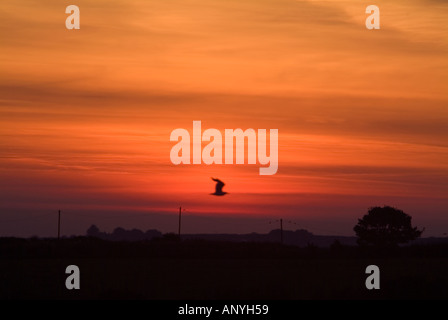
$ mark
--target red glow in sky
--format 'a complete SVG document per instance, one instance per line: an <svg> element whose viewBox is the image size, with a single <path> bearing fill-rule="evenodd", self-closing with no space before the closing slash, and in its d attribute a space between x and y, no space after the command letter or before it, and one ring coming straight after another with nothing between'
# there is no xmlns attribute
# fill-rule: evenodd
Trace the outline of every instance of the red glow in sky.
<svg viewBox="0 0 448 320"><path fill-rule="evenodd" d="M56 1L38 2L19 0L0 3L0 69L0 235L54 235L53 215L59 208L67 214L64 234L82 234L93 223L106 230L119 226L174 231L177 223L172 219L181 204L199 222L186 225L186 232L262 232L271 228L259 221L288 216L313 232L353 235L352 228L369 207L386 204L398 207L414 217L415 224L426 228L425 236L442 234L448 230L448 108L446 18L448 4L427 5L427 0L377 2L382 10L382 30L370 31L364 27L365 5L356 1L230 1L226 0L164 1L77 1L82 17L80 30L65 30L65 7ZM178 127L191 130L192 120L201 120L204 128L279 129L279 170L274 176L259 176L259 165L173 165L170 160L170 132ZM214 187L211 176L224 180L228 194L224 197L211 197Z"/></svg>

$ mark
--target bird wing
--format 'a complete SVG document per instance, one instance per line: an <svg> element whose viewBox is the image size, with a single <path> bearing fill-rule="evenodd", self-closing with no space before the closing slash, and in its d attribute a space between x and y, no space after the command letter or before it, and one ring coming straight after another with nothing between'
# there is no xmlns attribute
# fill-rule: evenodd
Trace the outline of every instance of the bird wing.
<svg viewBox="0 0 448 320"><path fill-rule="evenodd" d="M222 188L223 188L225 184L220 180L218 179L212 178L212 180L216 182L216 188L215 186L216 193L222 193Z"/></svg>

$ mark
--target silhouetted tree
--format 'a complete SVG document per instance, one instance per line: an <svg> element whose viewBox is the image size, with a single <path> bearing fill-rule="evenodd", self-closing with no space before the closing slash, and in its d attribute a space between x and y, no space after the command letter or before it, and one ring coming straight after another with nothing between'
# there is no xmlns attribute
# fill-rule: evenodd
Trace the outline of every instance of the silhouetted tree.
<svg viewBox="0 0 448 320"><path fill-rule="evenodd" d="M411 225L411 216L396 208L388 206L382 207L373 207L369 209L368 214L364 215L363 218L358 220L358 224L353 228L358 238L357 242L360 245L389 246L394 246L405 243L418 238L422 234L423 230L419 230Z"/></svg>
<svg viewBox="0 0 448 320"><path fill-rule="evenodd" d="M100 235L100 231L99 229L96 225L92 225L87 231L87 236L94 237L98 237L99 233Z"/></svg>
<svg viewBox="0 0 448 320"><path fill-rule="evenodd" d="M114 229L111 235L112 238L119 241L122 241L126 239L127 232L124 228L120 227L118 227Z"/></svg>

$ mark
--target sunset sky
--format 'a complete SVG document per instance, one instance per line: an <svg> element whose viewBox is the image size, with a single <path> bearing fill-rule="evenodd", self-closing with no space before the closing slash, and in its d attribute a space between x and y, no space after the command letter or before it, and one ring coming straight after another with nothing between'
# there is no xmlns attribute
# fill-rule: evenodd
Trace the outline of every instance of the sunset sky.
<svg viewBox="0 0 448 320"><path fill-rule="evenodd" d="M56 236L57 210L63 210L63 235L83 234L92 223L108 233L116 227L177 231L177 213L179 205L185 208L183 227L184 233L237 232L266 232L277 227L267 222L281 218L297 223L284 225L286 229L307 229L316 234L354 235L353 227L370 206L392 205L412 215L414 225L427 228L422 236L442 236L448 229L448 2L439 0L316 1L272 0L76 0L3 0L0 4L0 236ZM279 170L274 176L259 176L259 165L173 165L170 160L170 132L178 127L192 131L193 120L201 120L203 129L279 129ZM372 3L381 9L381 30L367 30L365 9ZM72 4L79 6L81 13L81 30L67 30L65 8ZM226 183L224 197L211 197L215 185L209 177L218 177Z"/></svg>

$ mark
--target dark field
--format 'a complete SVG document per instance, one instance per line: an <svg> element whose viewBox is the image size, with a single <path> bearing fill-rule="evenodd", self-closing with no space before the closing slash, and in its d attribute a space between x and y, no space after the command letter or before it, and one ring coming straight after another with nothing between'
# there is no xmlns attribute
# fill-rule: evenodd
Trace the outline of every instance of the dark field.
<svg viewBox="0 0 448 320"><path fill-rule="evenodd" d="M231 299L436 299L448 299L448 249L447 245L397 248L388 251L338 246L326 249L309 246L304 248L258 243L230 243L199 241L188 241L110 242L86 238L50 240L0 239L0 298L5 299L180 299L184 300ZM367 290L365 286L365 268L371 264L379 266L381 273L381 290ZM65 289L65 267L75 264L80 268L81 290L69 290Z"/></svg>

